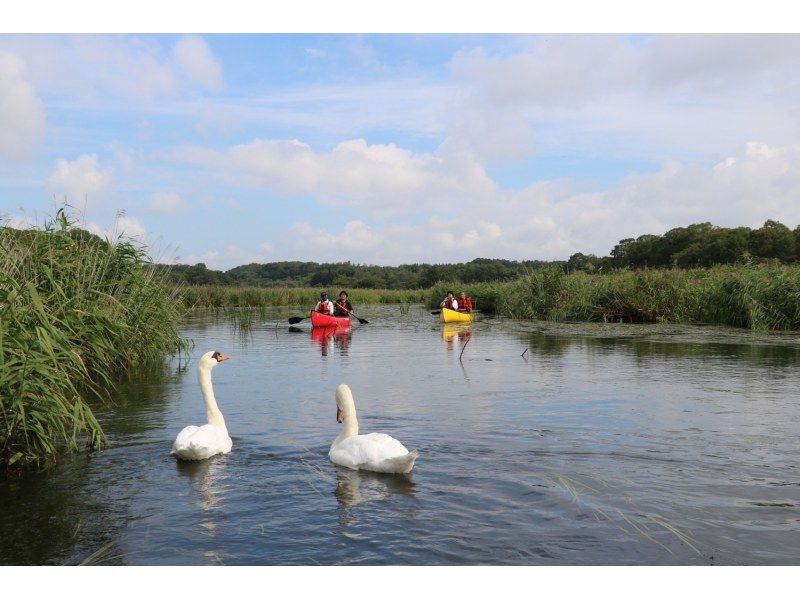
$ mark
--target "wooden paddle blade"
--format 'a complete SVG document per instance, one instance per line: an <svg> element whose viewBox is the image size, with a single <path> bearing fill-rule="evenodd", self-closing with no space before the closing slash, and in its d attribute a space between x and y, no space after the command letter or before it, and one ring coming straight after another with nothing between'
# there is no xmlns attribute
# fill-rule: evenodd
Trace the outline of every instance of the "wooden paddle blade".
<svg viewBox="0 0 800 598"><path fill-rule="evenodd" d="M296 324L305 319L304 317L290 317L288 320L289 324Z"/></svg>

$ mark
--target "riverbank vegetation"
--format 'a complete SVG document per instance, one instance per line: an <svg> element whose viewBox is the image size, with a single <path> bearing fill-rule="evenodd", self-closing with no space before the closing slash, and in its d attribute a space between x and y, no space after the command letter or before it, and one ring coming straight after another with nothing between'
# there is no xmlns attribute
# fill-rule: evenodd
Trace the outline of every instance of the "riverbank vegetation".
<svg viewBox="0 0 800 598"><path fill-rule="evenodd" d="M630 268L681 268L686 269L724 264L743 264L760 261L770 261L788 264L800 262L800 225L793 230L779 222L768 219L761 228L753 229L746 227L728 228L714 226L709 222L671 229L662 235L645 234L635 238L622 239L611 251L609 256L601 257L579 253L571 255L565 266L566 271L581 270L591 272Z"/></svg>
<svg viewBox="0 0 800 598"><path fill-rule="evenodd" d="M687 270L669 269L617 270L606 274L566 273L559 267L538 269L510 283L483 284L464 286L472 297L478 310L517 319L535 319L555 321L714 324L748 328L754 330L800 330L800 265L766 264L725 265ZM428 306L435 307L448 290L460 291L461 287L451 283L442 283L432 288L427 300Z"/></svg>
<svg viewBox="0 0 800 598"><path fill-rule="evenodd" d="M114 380L144 364L162 359L164 355L182 348L177 326L184 310L176 299L176 289L167 283L148 260L144 249L120 238L112 243L73 226L62 209L42 230L17 230L0 226L0 465L6 469L27 466L42 466L53 462L59 450L76 448L82 441L95 448L103 444L104 434L92 412L91 405L106 398Z"/></svg>
<svg viewBox="0 0 800 598"><path fill-rule="evenodd" d="M185 309L206 309L257 308L279 306L296 306L309 309L319 300L320 288L247 287L227 286L184 286L179 289L177 295ZM398 303L422 303L427 296L427 290L369 289L347 288L349 299L356 307L367 304ZM329 287L328 292L333 301L338 297L339 287Z"/></svg>
<svg viewBox="0 0 800 598"><path fill-rule="evenodd" d="M176 284L188 286L228 286L294 288L324 287L341 289L396 290L416 290L427 289L440 280L458 280L468 283L512 280L532 269L563 262L550 262L534 260L520 261L478 258L467 263L447 264L417 264L394 266L359 265L350 263L282 262L243 265L224 271L207 269L206 264L162 266L170 280Z"/></svg>
<svg viewBox="0 0 800 598"><path fill-rule="evenodd" d="M456 281L463 284L510 282L533 271L552 266L560 267L566 272L583 271L591 273L640 268L693 268L727 264L744 264L767 261L790 264L800 262L800 226L792 230L778 221L769 220L759 229L718 227L706 222L672 229L661 235L648 234L621 240L604 258L592 254L574 253L567 261L513 260L478 258L466 263L446 264L409 264L397 266L360 265L351 263L281 262L241 265L226 271L208 269L205 264L160 266L173 283L188 286L218 286L310 288L333 287L351 289L421 290L429 288L441 281Z"/></svg>

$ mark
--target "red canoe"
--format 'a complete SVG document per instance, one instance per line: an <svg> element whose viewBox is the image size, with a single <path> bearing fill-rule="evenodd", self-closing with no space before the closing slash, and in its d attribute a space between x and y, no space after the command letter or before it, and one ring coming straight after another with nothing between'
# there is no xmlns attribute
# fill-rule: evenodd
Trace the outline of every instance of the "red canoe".
<svg viewBox="0 0 800 598"><path fill-rule="evenodd" d="M310 312L312 328L318 328L335 327L340 329L343 328L349 328L351 325L351 319L349 316L345 317L336 317L314 311Z"/></svg>

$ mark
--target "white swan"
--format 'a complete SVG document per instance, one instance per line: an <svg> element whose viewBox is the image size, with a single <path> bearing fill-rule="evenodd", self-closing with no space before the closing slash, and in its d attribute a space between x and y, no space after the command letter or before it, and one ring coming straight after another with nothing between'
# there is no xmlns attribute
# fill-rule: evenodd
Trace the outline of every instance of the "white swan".
<svg viewBox="0 0 800 598"><path fill-rule="evenodd" d="M409 452L400 442L387 434L377 433L358 435L359 428L351 389L345 384L341 384L336 388L337 422L343 423L344 429L333 443L329 452L329 458L335 464L357 470L366 470L385 473L410 473L419 452L415 450Z"/></svg>
<svg viewBox="0 0 800 598"><path fill-rule="evenodd" d="M218 454L228 454L232 448L232 441L228 434L223 416L217 406L211 380L211 371L217 364L230 358L216 351L209 351L200 358L198 365L198 378L206 409L208 424L201 426L187 426L178 435L172 446L171 455L175 455L178 459L189 460L203 460Z"/></svg>

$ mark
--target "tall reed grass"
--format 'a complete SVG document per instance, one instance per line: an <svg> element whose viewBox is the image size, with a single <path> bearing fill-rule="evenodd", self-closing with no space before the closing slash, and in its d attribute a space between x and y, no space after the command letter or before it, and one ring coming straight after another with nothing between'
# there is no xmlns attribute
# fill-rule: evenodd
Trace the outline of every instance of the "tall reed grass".
<svg viewBox="0 0 800 598"><path fill-rule="evenodd" d="M179 289L178 295L186 309L218 309L252 307L295 306L313 307L319 298L320 292L327 289L318 288L245 287L225 286L190 286ZM428 291L418 290L347 289L350 300L355 306L369 304L398 303L420 303L424 301ZM331 288L327 290L331 298L335 300L340 289Z"/></svg>
<svg viewBox="0 0 800 598"><path fill-rule="evenodd" d="M103 444L105 435L90 409L91 402L106 399L117 377L184 347L177 329L183 311L173 289L161 279L146 257L145 249L120 238L114 244L75 227L62 209L42 230L18 230L0 227L0 463L7 469L28 465L39 466L54 462L60 449L75 449L83 438L95 449Z"/></svg>
<svg viewBox="0 0 800 598"><path fill-rule="evenodd" d="M558 267L537 269L511 283L479 284L465 287L479 310L519 319L532 319L556 321L625 322L649 323L658 322L729 325L757 330L800 330L800 265L722 265L709 268L686 270L620 270L605 274L565 273ZM427 304L435 307L448 290L460 291L460 286L441 282L429 291Z"/></svg>

